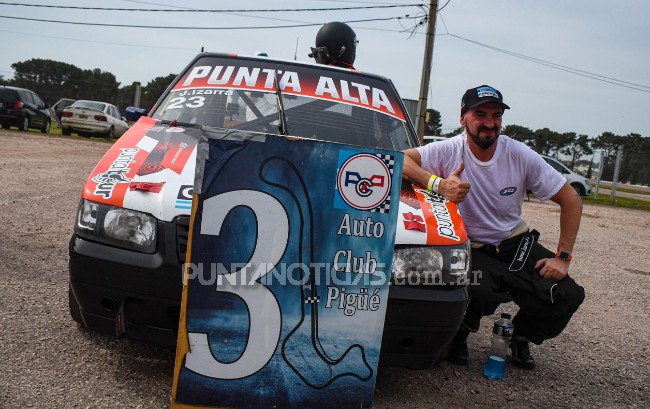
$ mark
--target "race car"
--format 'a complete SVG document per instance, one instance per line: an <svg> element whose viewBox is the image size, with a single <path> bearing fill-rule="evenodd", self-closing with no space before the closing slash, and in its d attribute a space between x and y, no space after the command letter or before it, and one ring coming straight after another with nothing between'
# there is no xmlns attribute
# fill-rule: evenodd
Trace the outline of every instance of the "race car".
<svg viewBox="0 0 650 409"><path fill-rule="evenodd" d="M108 151L90 174L83 189L73 233L69 245L69 304L72 318L92 331L167 345L177 345L183 272L182 265L186 261L198 140L195 133L184 130L205 127L223 129L244 139L265 135L281 135L286 138L300 138L397 151L418 146L418 139L401 99L391 81L381 76L349 69L310 63L231 54L201 53L194 58L163 94L149 113L131 108L126 109L130 120L139 119ZM403 181L397 225L389 294L381 347L380 365L425 368L437 360L459 327L468 302L469 242L457 205L427 190ZM356 227L362 234L370 226L350 226L352 233Z"/></svg>

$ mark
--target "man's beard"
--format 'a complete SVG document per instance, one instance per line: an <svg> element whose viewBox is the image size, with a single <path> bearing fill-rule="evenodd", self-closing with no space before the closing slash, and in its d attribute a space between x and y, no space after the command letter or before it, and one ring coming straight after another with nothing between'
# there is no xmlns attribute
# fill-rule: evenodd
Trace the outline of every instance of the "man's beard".
<svg viewBox="0 0 650 409"><path fill-rule="evenodd" d="M478 146L483 150L486 150L492 146L497 140L499 136L499 130L497 127L494 137L484 138L480 138L479 134L483 130L490 130L484 127L480 127L477 134L473 134L469 129L469 127L465 127L467 133L474 143Z"/></svg>

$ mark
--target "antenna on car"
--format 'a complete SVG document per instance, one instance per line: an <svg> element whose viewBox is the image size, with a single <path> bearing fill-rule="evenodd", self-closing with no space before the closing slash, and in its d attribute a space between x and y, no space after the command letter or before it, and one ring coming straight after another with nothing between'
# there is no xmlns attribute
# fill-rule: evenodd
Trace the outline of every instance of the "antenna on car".
<svg viewBox="0 0 650 409"><path fill-rule="evenodd" d="M296 44L294 56L294 60L297 60L297 51L298 49L299 35L296 40Z"/></svg>

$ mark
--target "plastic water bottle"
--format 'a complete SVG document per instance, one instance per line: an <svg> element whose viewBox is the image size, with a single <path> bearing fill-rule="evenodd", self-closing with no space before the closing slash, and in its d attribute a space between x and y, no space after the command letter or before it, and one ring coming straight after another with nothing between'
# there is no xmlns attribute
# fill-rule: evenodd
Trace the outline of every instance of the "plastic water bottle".
<svg viewBox="0 0 650 409"><path fill-rule="evenodd" d="M486 363L484 370L484 375L490 378L499 380L503 379L505 371L505 361L507 353L507 349L511 340L514 327L511 319L511 315L503 312L500 319L494 324L492 337L491 340L491 348L490 355Z"/></svg>

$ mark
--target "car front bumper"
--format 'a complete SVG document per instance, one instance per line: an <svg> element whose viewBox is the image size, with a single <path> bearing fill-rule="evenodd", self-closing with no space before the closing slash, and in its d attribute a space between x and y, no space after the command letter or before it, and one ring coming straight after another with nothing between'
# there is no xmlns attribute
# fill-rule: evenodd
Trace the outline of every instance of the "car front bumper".
<svg viewBox="0 0 650 409"><path fill-rule="evenodd" d="M172 346L176 346L182 287L182 261L187 241L187 219L171 223L159 223L159 244L156 254L144 254L96 243L74 236L70 239L69 250L70 296L74 298L79 306L84 325L91 330L114 336L124 335L130 339ZM456 332L463 318L469 297L467 287L415 287L392 285L390 289L381 348L380 365L406 367L416 369L426 368L436 361ZM121 333L117 327L119 321L124 323Z"/></svg>
<svg viewBox="0 0 650 409"><path fill-rule="evenodd" d="M145 254L89 241L73 235L69 244L69 269L71 296L74 296L80 308L84 324L88 329L111 335L122 335L117 332L118 315L124 323L127 338L166 345L175 345L179 318L182 287L182 261L186 250L188 226L188 217L182 217L171 223L158 222L158 248L155 254Z"/></svg>
<svg viewBox="0 0 650 409"><path fill-rule="evenodd" d="M380 359L380 366L403 367L414 369L423 369L428 367L436 361L451 341L459 328L464 316L469 300L469 290L467 286L427 288L423 287L408 287L392 285L390 289L383 334Z"/></svg>

